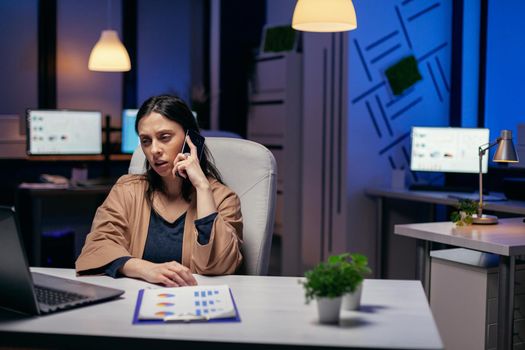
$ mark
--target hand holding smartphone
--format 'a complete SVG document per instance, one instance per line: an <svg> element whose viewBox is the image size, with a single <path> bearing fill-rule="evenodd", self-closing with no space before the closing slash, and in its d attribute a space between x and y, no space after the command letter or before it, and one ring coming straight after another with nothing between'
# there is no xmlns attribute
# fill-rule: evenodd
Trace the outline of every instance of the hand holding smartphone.
<svg viewBox="0 0 525 350"><path fill-rule="evenodd" d="M204 147L205 139L205 138L194 130L190 129L188 129L186 133L186 136L190 136L190 138L192 142L197 148L197 153L199 161L201 160L202 155ZM191 153L191 151L189 146L186 141L186 137L185 136L184 142L181 153L185 154L187 153Z"/></svg>
<svg viewBox="0 0 525 350"><path fill-rule="evenodd" d="M196 146L197 150L197 154L199 162L199 164L203 153L205 140L205 137L204 137L194 130L190 129L188 129L185 137L183 146L181 152L183 154L188 154L192 153L190 147L186 141L187 137L188 136L189 136L193 144ZM179 177L183 177L177 172L174 174Z"/></svg>

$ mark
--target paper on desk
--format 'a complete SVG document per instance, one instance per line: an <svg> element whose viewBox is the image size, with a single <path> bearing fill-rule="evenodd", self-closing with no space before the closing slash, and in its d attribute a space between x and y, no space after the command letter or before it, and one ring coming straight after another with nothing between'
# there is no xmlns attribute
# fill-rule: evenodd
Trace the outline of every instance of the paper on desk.
<svg viewBox="0 0 525 350"><path fill-rule="evenodd" d="M65 189L69 187L69 184L65 183L66 184L43 183L24 183L26 182L19 184L19 188L24 189Z"/></svg>
<svg viewBox="0 0 525 350"><path fill-rule="evenodd" d="M207 320L221 318L232 318L237 316L229 287L226 285L215 285L213 286L200 286L152 289L144 290L142 301L138 317L139 320L187 321L200 320Z"/></svg>

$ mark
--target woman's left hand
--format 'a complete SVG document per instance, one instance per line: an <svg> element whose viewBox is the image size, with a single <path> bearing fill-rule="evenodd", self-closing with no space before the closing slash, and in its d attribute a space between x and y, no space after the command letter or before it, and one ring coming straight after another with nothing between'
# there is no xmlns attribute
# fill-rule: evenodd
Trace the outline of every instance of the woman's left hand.
<svg viewBox="0 0 525 350"><path fill-rule="evenodd" d="M197 151L197 147L193 144L190 137L186 135L186 141L190 149L190 154L179 153L176 157L174 161L174 166L172 172L174 177L177 173L181 176L190 180L190 181L195 188L198 188L203 185L209 186L209 182L201 168Z"/></svg>

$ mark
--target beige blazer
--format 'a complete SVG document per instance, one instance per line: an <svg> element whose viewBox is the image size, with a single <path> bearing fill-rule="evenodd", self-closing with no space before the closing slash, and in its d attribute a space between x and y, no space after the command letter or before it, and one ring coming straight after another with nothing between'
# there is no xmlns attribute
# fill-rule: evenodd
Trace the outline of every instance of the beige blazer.
<svg viewBox="0 0 525 350"><path fill-rule="evenodd" d="M87 273L91 270L101 268L119 257L130 256L137 258L142 258L148 231L151 209L146 197L147 182L144 175L124 175L117 182L102 205L98 208L89 233L81 253L76 262L76 273ZM242 241L242 217L240 207L240 201L237 195L227 187L216 180L212 179L210 183L212 187L213 196L218 209L218 214L213 224L209 242L205 245L199 244L197 240L198 235L194 222L196 215L196 204L194 195L186 214L183 237L182 264L189 268L193 273L212 275L233 274L242 263L240 248Z"/></svg>

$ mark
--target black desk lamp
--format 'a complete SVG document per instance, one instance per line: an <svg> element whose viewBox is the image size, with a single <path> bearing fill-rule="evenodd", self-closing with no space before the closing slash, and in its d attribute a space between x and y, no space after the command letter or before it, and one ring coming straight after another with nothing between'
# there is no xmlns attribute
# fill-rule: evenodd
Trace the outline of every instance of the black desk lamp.
<svg viewBox="0 0 525 350"><path fill-rule="evenodd" d="M502 130L500 136L492 143L482 145L478 147L479 161L479 204L477 214L473 216L473 224L497 224L498 220L497 216L487 215L482 214L483 206L483 195L482 172L482 159L487 150L497 145L498 147L494 155L493 160L494 162L513 163L519 162L518 156L512 141L512 132L509 130Z"/></svg>

